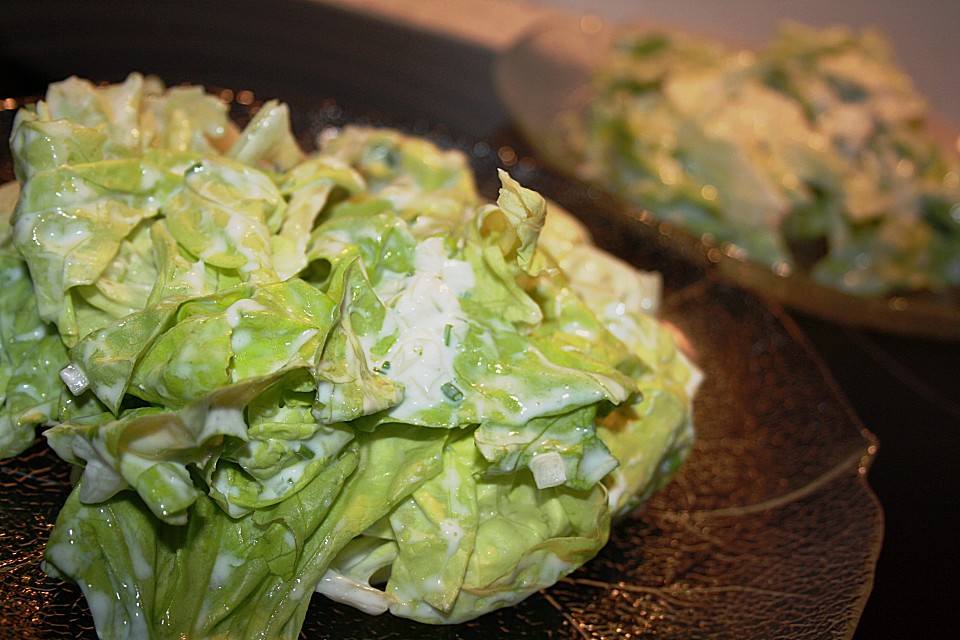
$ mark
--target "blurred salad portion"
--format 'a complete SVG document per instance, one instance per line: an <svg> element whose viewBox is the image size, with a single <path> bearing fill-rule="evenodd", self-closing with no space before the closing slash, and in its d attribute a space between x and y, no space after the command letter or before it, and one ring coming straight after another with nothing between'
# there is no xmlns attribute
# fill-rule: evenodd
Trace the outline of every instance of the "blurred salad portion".
<svg viewBox="0 0 960 640"><path fill-rule="evenodd" d="M316 151L302 151L291 132L287 105L265 101L241 131L230 122L227 104L197 87L170 87L135 73L118 85L97 85L74 77L51 86L44 100L18 111L11 139L17 182L2 188L0 335L0 456L13 457L32 444L39 426L56 454L77 467L77 481L52 530L45 554L46 572L79 583L103 638L297 638L314 592L372 613L389 612L428 623L456 623L517 602L581 566L605 545L613 521L667 482L687 455L692 439L691 404L701 373L676 346L673 332L657 318L660 280L598 250L578 222L502 172L496 203L480 198L466 156L394 130L351 126L325 132Z"/></svg>
<svg viewBox="0 0 960 640"><path fill-rule="evenodd" d="M860 296L929 295L955 303L960 297L960 166L954 141L935 136L931 113L882 35L872 29L858 32L842 27L818 29L785 22L765 48L756 51L733 47L719 40L668 29L624 31L616 37L608 58L594 73L583 110L564 116L561 134L574 151L580 175L698 237L735 247L731 253L774 268L777 273L805 272L822 285Z"/></svg>

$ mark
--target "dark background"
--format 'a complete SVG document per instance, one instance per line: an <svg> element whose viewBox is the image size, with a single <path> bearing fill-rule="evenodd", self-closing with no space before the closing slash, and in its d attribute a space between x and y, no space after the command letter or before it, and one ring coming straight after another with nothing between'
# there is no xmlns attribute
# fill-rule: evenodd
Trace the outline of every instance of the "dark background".
<svg viewBox="0 0 960 640"><path fill-rule="evenodd" d="M255 95L287 99L330 98L408 119L419 119L479 138L516 139L502 106L496 99L491 78L492 53L482 48L306 1L111 2L97 0L85 2L7 2L0 5L0 98L42 94L47 84L73 74L98 80L121 81L131 70L158 74L170 84L187 82L254 91ZM835 326L796 314L796 321L827 366L864 425L878 437L881 449L868 478L885 511L886 533L877 568L875 586L855 637L859 640L879 638L946 638L954 632L960 547L956 525L960 481L960 407L960 343L896 337Z"/></svg>

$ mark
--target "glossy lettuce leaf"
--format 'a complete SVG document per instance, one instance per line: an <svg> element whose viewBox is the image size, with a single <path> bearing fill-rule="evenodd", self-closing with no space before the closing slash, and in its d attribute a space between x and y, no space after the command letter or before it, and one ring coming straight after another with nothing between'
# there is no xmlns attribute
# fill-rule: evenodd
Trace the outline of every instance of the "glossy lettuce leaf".
<svg viewBox="0 0 960 640"><path fill-rule="evenodd" d="M244 409L255 397L283 379L281 374L222 387L176 411L155 407L133 409L116 418L109 414L59 424L44 432L49 444L61 458L83 468L84 489L80 496L84 502L97 502L108 498L125 489L134 489L160 520L183 525L188 519L188 509L202 492L194 484L191 468L202 469L209 464L215 464L221 451L235 441L246 441L248 426Z"/></svg>
<svg viewBox="0 0 960 640"><path fill-rule="evenodd" d="M75 366L84 376L92 391L115 413L127 391L152 404L149 409L131 411L106 424L63 424L47 432L48 438L59 454L103 475L96 484L110 494L125 487L148 483L150 492L162 491L143 477L142 462L154 476L153 465L169 453L175 457L176 473L172 472L176 509L144 496L147 504L180 519L192 496L181 462L205 463L205 457L230 450L256 487L247 486L247 476L238 476L238 485L221 489L227 504L232 493L248 496L236 507L245 508L292 490L306 476L310 460L329 457L324 450L341 448L318 440L321 429L312 416L315 381L310 375L334 318L334 304L326 295L297 279L260 288L249 284L207 297L144 310L93 334L72 351ZM275 401L288 409L268 422L281 422L272 429L264 422L251 443L244 407L268 387L282 380L286 388L309 397L302 409L294 412L290 397L276 396ZM284 473L297 476L295 481L282 480L280 470L295 465ZM266 464L271 448L280 458ZM226 474L224 470L217 478L222 487ZM276 452L276 442L283 441L281 448L290 450ZM255 470L271 469L269 477ZM228 435L238 442L221 442ZM328 436L340 440L334 429Z"/></svg>
<svg viewBox="0 0 960 640"><path fill-rule="evenodd" d="M65 120L40 119L47 114L41 102L35 111L20 109L15 116L13 130L9 143L14 162L15 175L19 184L24 184L36 174L62 167L102 160L109 157L108 138L105 133ZM127 157L126 153L121 153L121 157Z"/></svg>
<svg viewBox="0 0 960 640"><path fill-rule="evenodd" d="M12 243L12 229L9 224L19 191L18 183L13 182L0 186L0 284L4 292L0 299L0 459L17 456L33 443L37 435L37 428L50 426L62 420L81 416L101 414L105 409L90 392L74 395L61 380L60 373L69 363L68 351L55 327L40 318L34 289L27 265Z"/></svg>
<svg viewBox="0 0 960 640"><path fill-rule="evenodd" d="M470 433L454 433L443 451L441 468L391 511L388 517L345 546L324 577L317 591L372 613L386 611L426 623L457 623L514 603L551 584L591 558L606 543L610 517L604 492L597 484L585 492L565 488L539 489L528 471L507 475L487 475L477 472L487 466L472 443Z"/></svg>
<svg viewBox="0 0 960 640"><path fill-rule="evenodd" d="M338 317L320 356L317 368L315 418L321 422L328 423L353 420L383 411L400 402L403 396L403 388L384 374L383 370L372 366L369 357L362 344L365 339L382 340L383 324L385 311L357 260L349 260L340 265L330 291L338 302Z"/></svg>
<svg viewBox="0 0 960 640"><path fill-rule="evenodd" d="M177 299L206 296L220 290L227 289L240 283L240 278L223 270L211 268L200 260L184 253L169 230L164 220L156 220L149 228L149 235L152 245L149 254L156 270L154 283L144 307L157 305L167 298Z"/></svg>
<svg viewBox="0 0 960 640"><path fill-rule="evenodd" d="M425 483L389 514L389 523L396 545L396 556L391 565L389 579L384 589L391 602L390 608L395 613L403 615L407 609L415 609L419 604L445 612L450 610L458 598L474 547L481 516L477 499L477 472L485 466L478 460L469 433L455 433L443 453L443 470Z"/></svg>
<svg viewBox="0 0 960 640"><path fill-rule="evenodd" d="M331 564L338 552L354 539L387 515L391 510L425 482L441 471L443 450L447 439L446 432L420 429L404 425L386 425L371 433L359 433L356 442L359 459L356 470L346 479L329 512L315 533L306 539L301 560L298 564L295 584L316 585L319 592L349 600L349 583L338 581L336 572L331 570ZM300 611L301 620L308 601L296 593L289 595L290 582L277 579L273 588L289 594L277 600L268 589L264 591L263 608L272 613L271 622L265 625L265 637L275 637L270 631L279 625L272 620L284 620L289 612ZM291 522L290 526L299 526L300 515L294 512L284 516L284 522ZM277 511L283 513L286 502L278 506Z"/></svg>
<svg viewBox="0 0 960 640"><path fill-rule="evenodd" d="M181 525L188 521L189 509L200 495L210 494L225 511L235 516L279 502L300 490L353 440L353 431L344 425L320 425L311 417L312 393L309 374L304 368L291 370L222 387L174 412L153 407L132 410L115 419L108 413L57 425L45 432L51 447L64 459L83 468L83 477L87 479L80 497L85 502L102 501L126 489L135 490L159 520ZM206 490L197 484L198 477L206 481Z"/></svg>
<svg viewBox="0 0 960 640"><path fill-rule="evenodd" d="M245 165L275 171L282 171L296 167L306 156L291 133L289 106L276 100L267 100L257 111L250 123L245 127L228 151L227 156Z"/></svg>
<svg viewBox="0 0 960 640"><path fill-rule="evenodd" d="M53 328L40 319L26 265L7 245L0 245L0 286L4 292L0 299L0 458L9 458L18 455L36 439L36 427L53 424L58 415L62 384L58 372L69 362L66 349Z"/></svg>
<svg viewBox="0 0 960 640"><path fill-rule="evenodd" d="M125 84L102 88L74 78L52 86L45 101L18 113L11 142L22 190L12 221L16 246L29 265L36 287L41 318L56 324L69 347L90 332L162 298L166 290L151 291L153 285L190 275L195 285L187 292L200 294L241 281L271 282L295 275L303 265L305 245L289 239L310 224L324 202L304 213L300 197L297 214L285 233L277 234L285 219L286 200L270 176L256 166L285 170L304 158L291 135L286 107L270 103L234 141L230 157L222 156L219 144L236 134L222 102L197 90L179 89L166 92L134 73ZM155 235L148 232L157 217L165 224ZM279 274L273 263L274 250L281 256Z"/></svg>
<svg viewBox="0 0 960 640"><path fill-rule="evenodd" d="M366 189L372 196L389 202L392 208L411 224L411 230L420 237L446 233L472 217L474 209L480 202L473 175L466 157L462 153L443 149L428 140L387 128L347 125L336 135L321 139L321 155L339 160L356 170L365 182Z"/></svg>
<svg viewBox="0 0 960 640"><path fill-rule="evenodd" d="M606 544L609 534L609 514L605 492L597 486L586 492L557 487L544 490L538 489L528 476L525 481L503 480L484 483L478 488L478 506L482 513L496 508L493 517L482 520L477 531L477 538L460 594L452 609L439 617L423 616L423 621L446 622L464 621L476 616L476 611L490 611L513 604L553 584L592 558Z"/></svg>
<svg viewBox="0 0 960 640"><path fill-rule="evenodd" d="M77 581L83 589L100 636L136 639L177 637L246 637L297 638L310 591L308 586L297 589L286 586L278 599L287 604L280 618L270 603L277 582L296 585L299 566L317 555L307 554L308 541L325 521L330 505L357 464L358 454L351 448L321 471L299 493L279 505L238 518L229 517L211 498L200 495L185 526L158 522L136 495L126 492L94 505L81 499L88 478L81 480L59 515L44 556L48 573Z"/></svg>
<svg viewBox="0 0 960 640"><path fill-rule="evenodd" d="M538 239L546 217L546 202L542 196L536 192L524 188L501 168L498 173L501 183L496 207L506 218L516 234L517 239L516 256L517 264L530 275L534 275L531 269L531 263ZM483 223L489 224L484 218Z"/></svg>
<svg viewBox="0 0 960 640"><path fill-rule="evenodd" d="M534 326L542 320L542 311L525 289L526 279L533 274L532 260L540 230L543 226L546 213L546 201L538 194L522 187L505 172L500 170L501 187L496 205L486 205L477 209L473 223L466 230L467 243L463 249L464 259L471 264L477 284L470 300L510 321Z"/></svg>
<svg viewBox="0 0 960 640"><path fill-rule="evenodd" d="M141 223L157 214L157 199L163 190L172 189L176 178L160 167L141 160L111 160L53 169L39 173L23 185L14 218L14 242L29 266L36 290L38 307L42 320L56 324L69 346L94 327L81 326L72 292L78 287L95 284L110 266L125 240Z"/></svg>
<svg viewBox="0 0 960 640"><path fill-rule="evenodd" d="M522 429L494 423L487 423L478 427L474 435L476 448L491 464L489 474L508 474L527 468L533 473L537 486L542 489L562 485L577 489L590 489L620 465L618 459L611 454L602 440L597 436L595 424L596 406L590 406L564 414L534 418Z"/></svg>
<svg viewBox="0 0 960 640"><path fill-rule="evenodd" d="M278 277L272 267L270 235L276 231L282 219L285 202L275 184L264 174L242 164L235 164L222 159L204 158L190 167L183 176L183 187L168 199L163 208L169 232L188 253L213 266L238 271L244 279L261 282L276 281Z"/></svg>

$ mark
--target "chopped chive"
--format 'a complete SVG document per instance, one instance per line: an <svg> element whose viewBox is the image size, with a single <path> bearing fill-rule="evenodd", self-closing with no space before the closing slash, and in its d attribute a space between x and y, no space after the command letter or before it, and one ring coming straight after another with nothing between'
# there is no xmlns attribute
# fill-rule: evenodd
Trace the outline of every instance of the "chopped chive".
<svg viewBox="0 0 960 640"><path fill-rule="evenodd" d="M299 459L303 460L307 460L311 459L315 457L315 453L307 446L301 444L296 451L296 455Z"/></svg>
<svg viewBox="0 0 960 640"><path fill-rule="evenodd" d="M384 371L388 371L389 370L391 365L389 361L384 361L381 365L381 369Z"/></svg>
<svg viewBox="0 0 960 640"><path fill-rule="evenodd" d="M464 397L463 392L453 384L448 381L441 386L441 390L448 399L454 402L460 402Z"/></svg>
<svg viewBox="0 0 960 640"><path fill-rule="evenodd" d="M450 341L452 329L452 324L446 324L444 330L444 342L445 346L450 346Z"/></svg>

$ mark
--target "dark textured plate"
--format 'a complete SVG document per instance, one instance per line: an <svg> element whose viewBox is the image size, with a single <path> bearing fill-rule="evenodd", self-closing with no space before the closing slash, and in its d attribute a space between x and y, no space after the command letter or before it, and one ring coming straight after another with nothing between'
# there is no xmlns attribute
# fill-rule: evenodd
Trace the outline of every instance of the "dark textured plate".
<svg viewBox="0 0 960 640"><path fill-rule="evenodd" d="M697 237L676 226L660 223L655 214L621 202L623 223L670 244L681 254L709 268L722 278L789 307L839 324L908 336L960 341L960 306L950 297L912 296L870 297L854 295L819 283L801 271L768 266L746 259L739 248L721 245L708 237ZM535 26L499 57L494 71L497 90L513 120L541 159L573 179L578 175L578 158L559 134L558 119L566 112L575 112L586 107L590 76L603 62L616 32L613 28L592 19L579 21L556 19ZM929 125L930 133L946 145L960 145L957 128L934 114Z"/></svg>
<svg viewBox="0 0 960 640"><path fill-rule="evenodd" d="M495 167L503 164L519 179L579 215L591 228L599 244L640 267L661 270L665 277L665 318L682 332L706 376L694 410L698 433L694 451L674 482L614 529L609 544L592 562L551 588L515 606L459 626L431 627L388 616L372 617L318 597L313 598L302 634L305 638L463 639L528 638L850 638L871 588L882 535L882 512L865 479L877 445L872 435L861 426L796 328L783 314L738 289L708 278L704 271L633 230L603 198L536 165L508 140L476 140L420 122L398 122L376 114L351 112L332 101L292 104L295 128L306 144L324 127L356 122L397 126L467 152L476 167L481 188L488 196L496 193ZM69 469L40 440L20 458L0 462L0 636L24 640L96 638L80 589L46 577L40 569L42 549L69 486ZM0 136L8 138L15 100L0 115ZM12 177L6 146L0 164L3 180ZM249 106L235 104L240 120L249 114Z"/></svg>

